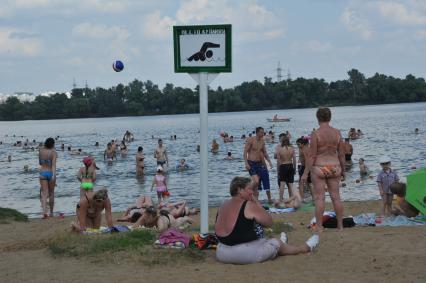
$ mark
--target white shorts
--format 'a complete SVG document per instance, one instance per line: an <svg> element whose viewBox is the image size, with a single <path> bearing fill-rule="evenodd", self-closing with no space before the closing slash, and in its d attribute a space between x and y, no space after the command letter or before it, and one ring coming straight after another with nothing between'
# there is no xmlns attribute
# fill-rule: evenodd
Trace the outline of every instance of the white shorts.
<svg viewBox="0 0 426 283"><path fill-rule="evenodd" d="M274 259L277 255L281 244L279 240L275 239L268 239L263 238L253 241L232 246L229 246L222 243L218 244L216 252L216 256L217 260L223 263L244 264L248 264L262 262L270 259Z"/></svg>

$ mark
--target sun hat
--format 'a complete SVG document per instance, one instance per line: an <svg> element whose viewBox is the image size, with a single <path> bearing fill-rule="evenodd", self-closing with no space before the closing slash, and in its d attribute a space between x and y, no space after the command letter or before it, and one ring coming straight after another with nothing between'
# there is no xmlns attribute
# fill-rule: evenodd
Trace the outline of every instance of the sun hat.
<svg viewBox="0 0 426 283"><path fill-rule="evenodd" d="M163 171L163 167L160 165L157 166L157 171Z"/></svg>
<svg viewBox="0 0 426 283"><path fill-rule="evenodd" d="M90 166L92 163L92 158L90 157L84 157L83 160L83 162L86 166Z"/></svg>
<svg viewBox="0 0 426 283"><path fill-rule="evenodd" d="M385 155L386 156L382 156L379 160L379 163L382 164L391 162L391 161L390 157L389 157Z"/></svg>

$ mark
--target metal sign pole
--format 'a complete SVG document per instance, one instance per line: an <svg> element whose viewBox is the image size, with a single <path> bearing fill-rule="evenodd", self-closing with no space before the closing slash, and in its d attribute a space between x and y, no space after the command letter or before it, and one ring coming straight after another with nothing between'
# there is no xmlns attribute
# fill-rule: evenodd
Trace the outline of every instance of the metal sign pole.
<svg viewBox="0 0 426 283"><path fill-rule="evenodd" d="M208 98L208 86L218 75L218 73L213 73L202 72L198 73L194 73L190 74L193 79L197 82L199 86L200 106L200 178L200 233L208 233L209 229L208 216L208 164Z"/></svg>
<svg viewBox="0 0 426 283"><path fill-rule="evenodd" d="M201 206L200 210L201 214L200 219L200 233L208 233L209 228L208 221L208 77L206 72L200 72L199 75L199 85L200 107L200 152L201 156L200 169L200 202Z"/></svg>

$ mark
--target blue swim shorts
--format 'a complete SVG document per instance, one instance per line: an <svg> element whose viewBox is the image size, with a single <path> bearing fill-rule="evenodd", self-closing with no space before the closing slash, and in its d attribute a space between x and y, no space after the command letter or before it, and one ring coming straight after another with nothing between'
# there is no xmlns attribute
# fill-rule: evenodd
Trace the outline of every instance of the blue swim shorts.
<svg viewBox="0 0 426 283"><path fill-rule="evenodd" d="M262 186L264 190L269 191L270 189L269 174L266 164L265 166L262 162L248 160L248 165L249 163L250 168L249 172L250 176L257 175L259 178L259 185L258 190L262 190Z"/></svg>

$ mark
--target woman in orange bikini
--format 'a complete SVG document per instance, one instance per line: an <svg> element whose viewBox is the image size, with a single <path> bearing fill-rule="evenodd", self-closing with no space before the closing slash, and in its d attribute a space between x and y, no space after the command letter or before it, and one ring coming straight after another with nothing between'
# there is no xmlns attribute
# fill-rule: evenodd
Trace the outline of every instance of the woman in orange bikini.
<svg viewBox="0 0 426 283"><path fill-rule="evenodd" d="M329 123L331 119L331 112L329 108L318 108L316 115L319 123L319 127L312 135L310 150L310 158L308 162L312 176L313 187L315 202L315 213L318 232L322 231L322 218L324 210L325 194L326 187L329 193L336 213L337 221L337 229L343 230L343 206L341 202L339 190L339 183L341 179L345 177L345 169L344 142L341 136L340 131L330 126ZM303 181L307 179L307 176L302 176Z"/></svg>

